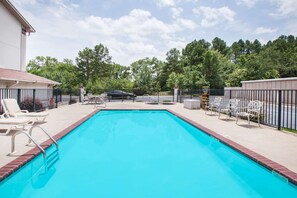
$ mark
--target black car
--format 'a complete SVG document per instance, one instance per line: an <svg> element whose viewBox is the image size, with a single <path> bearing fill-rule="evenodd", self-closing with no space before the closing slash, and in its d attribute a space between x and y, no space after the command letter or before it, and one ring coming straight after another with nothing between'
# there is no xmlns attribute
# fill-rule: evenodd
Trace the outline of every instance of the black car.
<svg viewBox="0 0 297 198"><path fill-rule="evenodd" d="M136 95L132 93L128 93L120 90L113 90L106 92L106 93L109 99L133 99L137 96Z"/></svg>

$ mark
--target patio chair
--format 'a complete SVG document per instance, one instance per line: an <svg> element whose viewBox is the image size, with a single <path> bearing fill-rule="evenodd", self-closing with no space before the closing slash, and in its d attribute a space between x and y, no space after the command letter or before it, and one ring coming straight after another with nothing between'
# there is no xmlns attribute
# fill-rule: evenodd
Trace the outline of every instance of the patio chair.
<svg viewBox="0 0 297 198"><path fill-rule="evenodd" d="M21 110L16 100L11 98L7 99L2 99L1 102L6 114L11 117L25 117L34 118L33 122L44 122L46 117L47 115L48 117L48 113L44 112L29 112L26 110Z"/></svg>
<svg viewBox="0 0 297 198"><path fill-rule="evenodd" d="M230 99L228 103L225 108L223 108L219 110L219 118L218 116L219 120L222 112L223 113L226 114L226 118L229 119L232 114L235 115L236 115L236 114L238 110L238 105L240 100L238 99Z"/></svg>
<svg viewBox="0 0 297 198"><path fill-rule="evenodd" d="M32 136L33 129L38 128L50 139L52 140L52 141L56 146L58 149L58 144L54 138L42 128L38 125L33 125L34 123L31 118L25 117L9 117L8 113L3 113L5 114L0 115L0 128L1 132L4 129L4 133L0 132L0 135L8 135L11 131L15 131L14 132L11 137L11 152L8 154L12 156L16 153L15 146L15 140L17 135L22 134L26 135L27 136L29 141L28 142L27 146L37 146L46 158L46 153L44 149L41 146ZM25 126L30 126L30 128L26 129Z"/></svg>
<svg viewBox="0 0 297 198"><path fill-rule="evenodd" d="M100 94L99 96L95 96L95 107L99 107L99 105L105 105L102 107L106 108L107 104L106 105L105 99L107 98L107 94L105 93Z"/></svg>
<svg viewBox="0 0 297 198"><path fill-rule="evenodd" d="M259 127L260 126L260 122L261 110L263 106L263 102L256 100L255 101L251 101L249 102L247 107L245 107L239 108L238 112L236 114L236 125L238 121L239 116L240 117L247 117L249 126L250 124L250 118L253 117L257 117L258 123Z"/></svg>
<svg viewBox="0 0 297 198"><path fill-rule="evenodd" d="M211 112L211 115L214 110L219 111L220 105L222 98L220 97L215 97L214 101L212 102L207 106L205 106L205 113L206 115L208 110L209 111Z"/></svg>
<svg viewBox="0 0 297 198"><path fill-rule="evenodd" d="M30 118L18 117L10 117L5 114L1 114L3 115L0 115L0 130L4 130L6 132L2 133L2 131L0 134L2 135L6 135L10 133L10 131L14 130L18 131L21 130L25 130L25 126L30 125L28 124L33 124L33 122Z"/></svg>
<svg viewBox="0 0 297 198"><path fill-rule="evenodd" d="M106 93L103 93L99 95L94 95L90 93L89 92L85 98L84 97L83 104L94 104L95 106L96 107L97 107L102 104L103 104L105 108L107 106L105 100L107 96ZM84 103L85 102L87 103Z"/></svg>

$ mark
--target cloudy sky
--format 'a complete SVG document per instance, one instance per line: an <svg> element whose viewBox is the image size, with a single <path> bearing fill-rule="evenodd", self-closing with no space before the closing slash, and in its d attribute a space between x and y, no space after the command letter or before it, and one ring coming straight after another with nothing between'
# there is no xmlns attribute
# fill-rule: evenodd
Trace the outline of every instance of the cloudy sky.
<svg viewBox="0 0 297 198"><path fill-rule="evenodd" d="M36 30L36 33L31 34L27 40L27 61L39 55L57 57L61 62L65 57L74 60L79 51L87 47L91 48L100 43L108 47L114 62L124 65L128 65L134 61L147 57L155 57L164 60L168 51L173 48L183 49L190 41L204 39L210 42L216 37L223 39L229 45L240 39L258 40L263 44L280 36L292 34L296 36L297 28L297 0L292 0L10 0Z"/></svg>

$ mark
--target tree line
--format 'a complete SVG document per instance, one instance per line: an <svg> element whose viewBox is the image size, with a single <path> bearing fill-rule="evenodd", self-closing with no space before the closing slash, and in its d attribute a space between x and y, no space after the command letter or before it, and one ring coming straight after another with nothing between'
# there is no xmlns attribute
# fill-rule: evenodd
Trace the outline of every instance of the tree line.
<svg viewBox="0 0 297 198"><path fill-rule="evenodd" d="M101 44L96 45L94 48L85 48L79 52L74 64L73 60L65 59L60 63L56 58L39 56L34 59L29 61L27 68L28 72L56 81L60 82L59 88L66 89L78 89L81 85L85 86L87 90L93 93L98 93L112 89L137 90L140 94L155 91L170 90L174 87L178 87L181 89L197 89L204 85L208 85L213 89L218 89L228 86L236 87L241 85L241 81L277 78L297 77L297 38L291 35L287 36L281 36L273 41L269 41L265 44L261 44L257 39L253 41L245 40L241 39L228 47L225 41L217 37L212 40L211 43L203 39L190 42L181 50L174 48L170 50L166 53L166 61L161 61L154 57L150 58L148 57L138 60L127 66L121 65L113 62L107 47Z"/></svg>

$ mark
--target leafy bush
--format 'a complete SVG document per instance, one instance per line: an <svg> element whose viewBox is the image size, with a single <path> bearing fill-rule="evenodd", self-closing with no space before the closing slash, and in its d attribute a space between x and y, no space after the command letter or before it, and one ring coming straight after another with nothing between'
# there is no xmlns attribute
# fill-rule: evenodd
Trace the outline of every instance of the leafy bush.
<svg viewBox="0 0 297 198"><path fill-rule="evenodd" d="M34 107L33 98L30 97L26 97L20 104L20 109L23 110L29 110L27 111L32 112L34 111ZM35 99L35 111L40 111L44 110L42 102L38 99Z"/></svg>
<svg viewBox="0 0 297 198"><path fill-rule="evenodd" d="M69 105L73 104L77 102L76 99L73 98L69 100Z"/></svg>

